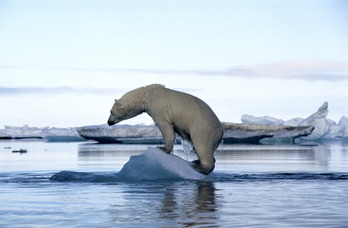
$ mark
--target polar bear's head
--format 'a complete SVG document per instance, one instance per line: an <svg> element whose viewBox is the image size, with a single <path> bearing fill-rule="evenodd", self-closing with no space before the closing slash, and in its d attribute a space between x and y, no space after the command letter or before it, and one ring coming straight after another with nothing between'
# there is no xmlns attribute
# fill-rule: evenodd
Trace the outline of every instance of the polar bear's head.
<svg viewBox="0 0 348 228"><path fill-rule="evenodd" d="M123 117L124 116L123 111L121 105L121 103L117 100L115 98L115 102L110 112L110 114L109 118L107 122L109 126L113 125L123 120L122 116Z"/></svg>
<svg viewBox="0 0 348 228"><path fill-rule="evenodd" d="M128 100L123 97L119 100L115 99L115 102L110 112L110 114L109 118L107 122L109 126L116 124L124 120L129 119L138 115L142 113L143 111L133 102L128 101Z"/></svg>
<svg viewBox="0 0 348 228"><path fill-rule="evenodd" d="M164 88L164 85L153 84L155 85L151 85L132 90L123 95L119 100L115 99L115 102L110 112L111 113L108 122L110 126L120 122L120 121L132 118L146 111L146 107L148 100L148 96L149 92L155 89Z"/></svg>

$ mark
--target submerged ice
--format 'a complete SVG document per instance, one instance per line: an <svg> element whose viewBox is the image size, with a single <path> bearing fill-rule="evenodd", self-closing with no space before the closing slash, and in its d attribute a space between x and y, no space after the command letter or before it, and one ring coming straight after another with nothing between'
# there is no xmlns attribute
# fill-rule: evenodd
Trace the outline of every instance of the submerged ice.
<svg viewBox="0 0 348 228"><path fill-rule="evenodd" d="M156 148L152 147L148 147L147 151L140 155L131 156L128 162L123 167L119 173L91 173L67 171L62 171L52 176L50 180L59 181L74 182L78 181L87 182L100 182L135 181L178 180L182 179L193 180L201 180L207 177L207 176L200 173L193 169L190 163L175 155L171 154L167 154Z"/></svg>

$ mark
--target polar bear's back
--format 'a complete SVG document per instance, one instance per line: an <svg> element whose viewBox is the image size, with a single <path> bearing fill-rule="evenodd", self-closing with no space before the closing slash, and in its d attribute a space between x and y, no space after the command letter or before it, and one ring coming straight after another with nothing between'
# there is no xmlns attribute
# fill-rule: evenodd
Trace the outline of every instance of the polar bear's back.
<svg viewBox="0 0 348 228"><path fill-rule="evenodd" d="M150 112L156 115L156 112L166 112L167 119L182 127L192 126L196 127L194 123L208 127L211 126L221 125L221 124L217 117L210 107L206 103L200 99L192 95L185 93L165 88L166 87L156 87L149 92L148 103L148 107L151 108Z"/></svg>

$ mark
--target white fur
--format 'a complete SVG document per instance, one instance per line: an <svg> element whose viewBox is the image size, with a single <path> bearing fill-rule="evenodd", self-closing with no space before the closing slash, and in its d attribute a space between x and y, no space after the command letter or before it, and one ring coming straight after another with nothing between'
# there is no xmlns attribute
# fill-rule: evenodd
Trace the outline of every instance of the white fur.
<svg viewBox="0 0 348 228"><path fill-rule="evenodd" d="M215 160L213 156L214 152L222 139L223 133L223 128L219 120L209 106L204 102L198 98L188 94L168 89L161 85L155 84L133 90L127 93L119 100L115 100L115 103L111 110L111 114L108 121L109 126L115 124L123 120L131 118L144 112L148 113L153 119L156 124L159 128L163 136L165 143L164 147L160 147L164 152L169 153L172 151L175 138L175 132L182 138L192 143L199 159L194 165L197 170L205 174L210 173L214 168Z"/></svg>

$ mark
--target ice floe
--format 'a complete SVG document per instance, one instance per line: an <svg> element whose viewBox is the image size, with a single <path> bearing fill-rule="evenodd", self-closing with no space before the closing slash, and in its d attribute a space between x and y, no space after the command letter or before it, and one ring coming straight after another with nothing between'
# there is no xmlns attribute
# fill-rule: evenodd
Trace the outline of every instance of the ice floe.
<svg viewBox="0 0 348 228"><path fill-rule="evenodd" d="M190 162L186 161L179 157L175 155L171 154L167 154L156 148L152 147L148 147L147 151L141 155L131 156L130 160L126 163L118 174L120 179L133 180L144 180L179 179L187 179L200 180L205 178L207 176L198 172L191 166Z"/></svg>
<svg viewBox="0 0 348 228"><path fill-rule="evenodd" d="M173 154L167 154L154 147L148 147L147 151L142 154L130 157L129 161L125 164L119 173L92 173L68 171L62 171L52 176L49 180L65 182L114 182L123 181L127 182L136 181L156 181L179 180L185 179L188 180L201 180L207 177L207 176L196 171L189 162Z"/></svg>
<svg viewBox="0 0 348 228"><path fill-rule="evenodd" d="M289 143L294 142L329 140L348 140L348 118L343 115L336 125L336 122L327 118L328 112L328 102L324 102L317 111L305 118L297 117L286 121L269 116L257 117L246 114L242 115L242 123L232 123L226 122L222 123L225 131L223 139L223 143L268 143L285 142ZM120 124L110 127L105 124L100 125L93 125L80 127L62 128L55 128L45 127L39 128L26 125L21 127L5 126L5 129L0 129L0 139L40 138L50 141L70 141L93 140L103 143L147 144L163 144L162 134L155 125L146 125L142 124L136 125L124 125ZM177 136L176 142L181 144L181 139Z"/></svg>
<svg viewBox="0 0 348 228"><path fill-rule="evenodd" d="M294 118L290 120L286 121L267 116L263 117L257 117L249 115L243 115L242 118L243 123L246 122L252 124L258 124L270 122L272 119L272 125L285 126L295 126L299 127L310 126L314 127L312 133L306 136L303 136L296 138L296 142L305 141L332 140L348 139L348 118L344 115L337 124L332 120L328 119L327 116L329 112L328 107L328 102L324 102L318 109L318 110L306 118ZM277 141L278 136L274 136L271 140ZM262 142L271 141L267 139Z"/></svg>
<svg viewBox="0 0 348 228"><path fill-rule="evenodd" d="M45 127L37 128L39 127L31 127L27 125L21 126L22 127L4 125L6 129L0 130L0 139L26 139L30 138L39 139L45 139L49 141L82 141L87 140L80 136L77 131L76 127L65 128Z"/></svg>

